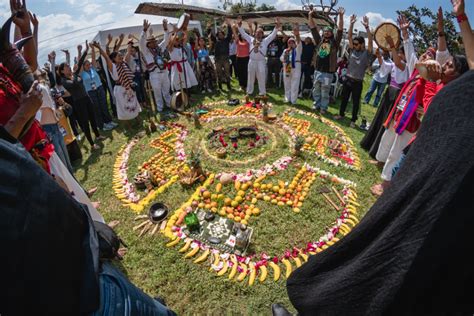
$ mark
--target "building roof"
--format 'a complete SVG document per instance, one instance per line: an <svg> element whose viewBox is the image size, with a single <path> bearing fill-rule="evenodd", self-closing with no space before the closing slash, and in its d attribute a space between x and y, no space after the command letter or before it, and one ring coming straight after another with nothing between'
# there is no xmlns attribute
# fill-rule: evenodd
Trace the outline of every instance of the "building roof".
<svg viewBox="0 0 474 316"><path fill-rule="evenodd" d="M195 14L206 14L212 16L223 16L227 14L225 11L217 10L218 9L207 8L189 5L184 5L173 3L160 3L144 2L139 5L134 13L157 15L166 15L170 16L171 13L174 17L177 12L182 11L192 15Z"/></svg>

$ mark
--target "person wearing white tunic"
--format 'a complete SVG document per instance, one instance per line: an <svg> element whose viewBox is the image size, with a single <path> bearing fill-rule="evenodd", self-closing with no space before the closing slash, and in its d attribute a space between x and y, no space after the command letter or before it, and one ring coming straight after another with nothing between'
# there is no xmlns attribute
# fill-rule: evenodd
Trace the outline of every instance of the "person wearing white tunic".
<svg viewBox="0 0 474 316"><path fill-rule="evenodd" d="M299 32L298 25L295 25L293 32L294 32L295 38L289 38L287 44L288 42L288 48L284 50L283 54L281 55L280 59L283 65L284 78L285 102L288 102L292 104L296 104L298 94L301 75L301 64L302 44Z"/></svg>
<svg viewBox="0 0 474 316"><path fill-rule="evenodd" d="M149 73L150 83L153 90L154 97L158 112L162 112L164 107L163 98L167 107L170 107L171 98L170 91L170 87L169 72L167 68L167 61L164 55L169 39L167 20L163 18L164 39L158 44L156 37L151 34L147 37L147 32L150 28L151 23L146 20L143 23L143 31L140 38L139 43L140 50L146 63L146 67Z"/></svg>
<svg viewBox="0 0 474 316"><path fill-rule="evenodd" d="M242 20L240 17L237 19L239 32L243 38L249 43L249 50L250 52L249 57L248 72L247 95L253 94L254 88L255 78L257 79L259 88L259 95L266 95L266 61L265 57L267 53L268 46L275 38L279 29L282 27L278 18L275 21L275 27L271 34L265 38L263 38L264 33L262 28L258 28L255 34L255 38L246 33L242 26Z"/></svg>
<svg viewBox="0 0 474 316"><path fill-rule="evenodd" d="M178 91L182 89L188 89L194 86L199 85L192 67L189 63L185 48L187 37L185 33L180 31L175 35L171 41L168 46L168 50L170 55L171 65L171 86L174 91Z"/></svg>
<svg viewBox="0 0 474 316"><path fill-rule="evenodd" d="M128 121L136 118L141 110L140 106L133 88L134 83L133 82L134 75L124 60L128 59L131 54L131 44L129 44L125 58L120 52L112 52L109 57L97 42L92 44L99 49L101 54L106 59L107 66L113 80L115 80L116 84L114 88L114 95L116 100L117 110L117 116L119 120Z"/></svg>

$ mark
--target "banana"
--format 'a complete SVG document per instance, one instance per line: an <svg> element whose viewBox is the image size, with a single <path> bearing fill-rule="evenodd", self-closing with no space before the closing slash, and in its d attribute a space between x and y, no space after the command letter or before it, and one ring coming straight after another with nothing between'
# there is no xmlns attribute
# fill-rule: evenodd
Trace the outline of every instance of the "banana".
<svg viewBox="0 0 474 316"><path fill-rule="evenodd" d="M299 253L302 258L303 258L304 262L307 262L308 260L308 255L304 253L301 251Z"/></svg>
<svg viewBox="0 0 474 316"><path fill-rule="evenodd" d="M335 243L339 241L340 239L336 237L333 237L332 241Z"/></svg>
<svg viewBox="0 0 474 316"><path fill-rule="evenodd" d="M357 226L356 225L356 223L352 220L350 218L346 218L345 221L351 225L353 227Z"/></svg>
<svg viewBox="0 0 474 316"><path fill-rule="evenodd" d="M214 260L210 268L209 267L209 271L212 271L214 266L218 266L220 259L220 257L218 253L214 253Z"/></svg>
<svg viewBox="0 0 474 316"><path fill-rule="evenodd" d="M192 240L190 238L185 244L183 247L178 250L181 254L182 253L186 252L189 248L191 244Z"/></svg>
<svg viewBox="0 0 474 316"><path fill-rule="evenodd" d="M343 223L342 222L341 227L342 227L347 230L348 234L351 230L351 228L347 225Z"/></svg>
<svg viewBox="0 0 474 316"><path fill-rule="evenodd" d="M218 271L217 276L223 276L227 271L229 266L228 264L228 260L225 260L224 264L221 270L219 270L219 273Z"/></svg>
<svg viewBox="0 0 474 316"><path fill-rule="evenodd" d="M281 270L279 266L273 262L271 262L273 261L269 262L269 264L272 268L274 273L274 281L278 281L278 278L279 280L281 274Z"/></svg>
<svg viewBox="0 0 474 316"><path fill-rule="evenodd" d="M311 255L316 255L317 253L318 252L309 251L308 253Z"/></svg>
<svg viewBox="0 0 474 316"><path fill-rule="evenodd" d="M256 270L255 265L252 261L250 264L250 271L249 282L249 286L252 286L254 283L256 276Z"/></svg>
<svg viewBox="0 0 474 316"><path fill-rule="evenodd" d="M346 235L349 233L344 227L340 226L339 229L339 230L341 233L342 234L345 236Z"/></svg>
<svg viewBox="0 0 474 316"><path fill-rule="evenodd" d="M268 271L266 266L262 265L263 266L260 266L261 273L259 277L259 281L262 282L264 282L267 277Z"/></svg>
<svg viewBox="0 0 474 316"><path fill-rule="evenodd" d="M197 254L199 252L200 248L201 247L197 246L196 247L187 253L184 258L186 258L184 259L190 258Z"/></svg>
<svg viewBox="0 0 474 316"><path fill-rule="evenodd" d="M292 267L290 261L286 259L282 259L282 263L284 264L286 268L285 277L288 278L292 272Z"/></svg>
<svg viewBox="0 0 474 316"><path fill-rule="evenodd" d="M175 239L171 241L166 244L166 247L173 247L179 243L181 239L177 237Z"/></svg>
<svg viewBox="0 0 474 316"><path fill-rule="evenodd" d="M203 254L196 259L195 258L194 263L200 263L206 260L210 252L210 249L209 248L205 250Z"/></svg>
<svg viewBox="0 0 474 316"><path fill-rule="evenodd" d="M243 281L247 274L247 266L245 264L241 263L240 266L243 270L239 275L237 279L239 281Z"/></svg>
<svg viewBox="0 0 474 316"><path fill-rule="evenodd" d="M334 240L330 240L332 241L328 241L327 244L329 246L331 246L335 244Z"/></svg>
<svg viewBox="0 0 474 316"><path fill-rule="evenodd" d="M233 256L232 254L231 259L231 260L233 264L231 271L228 278L230 280L232 280L235 276L237 272L237 269L238 263L234 254Z"/></svg>
<svg viewBox="0 0 474 316"><path fill-rule="evenodd" d="M326 244L321 247L323 249L321 250L325 250L330 247Z"/></svg>
<svg viewBox="0 0 474 316"><path fill-rule="evenodd" d="M293 257L293 259L295 262L297 267L301 267L302 263L300 259L298 258L300 257Z"/></svg>
<svg viewBox="0 0 474 316"><path fill-rule="evenodd" d="M359 223L359 219L355 216L351 214L349 214L349 219L353 220L355 223Z"/></svg>

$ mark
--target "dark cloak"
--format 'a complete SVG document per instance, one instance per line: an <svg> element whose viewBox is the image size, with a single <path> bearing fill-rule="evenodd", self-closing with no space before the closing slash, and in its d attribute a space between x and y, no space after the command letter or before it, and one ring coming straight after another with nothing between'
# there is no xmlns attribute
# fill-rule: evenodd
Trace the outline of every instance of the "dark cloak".
<svg viewBox="0 0 474 316"><path fill-rule="evenodd" d="M0 315L77 315L96 310L99 306L100 296L98 278L98 248L97 237L92 225L91 219L85 207L77 202L63 189L33 160L28 152L0 126L0 248L2 253L0 261Z"/></svg>
<svg viewBox="0 0 474 316"><path fill-rule="evenodd" d="M391 86L389 86L386 90L381 103L377 110L373 120L370 125L369 129L360 143L361 147L366 150L373 159L376 159L376 154L378 150L380 143L382 137L385 131L384 124L390 112L395 101L396 101L401 90Z"/></svg>
<svg viewBox="0 0 474 316"><path fill-rule="evenodd" d="M411 148L403 165L389 187L350 234L320 254L311 257L307 263L293 273L287 283L288 294L292 303L301 315L441 315L472 314L474 310L474 270L470 259L474 249L473 237L474 213L474 101L474 71L470 71L449 84L437 94L424 119L416 141Z"/></svg>

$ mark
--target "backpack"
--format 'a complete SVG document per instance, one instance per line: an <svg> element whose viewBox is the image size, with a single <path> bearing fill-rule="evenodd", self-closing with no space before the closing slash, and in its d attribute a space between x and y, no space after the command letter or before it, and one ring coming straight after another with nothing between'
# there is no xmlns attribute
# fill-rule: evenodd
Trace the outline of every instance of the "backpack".
<svg viewBox="0 0 474 316"><path fill-rule="evenodd" d="M100 260L108 260L117 259L121 260L123 258L117 253L121 245L127 247L121 239L110 226L101 222L94 221L94 226L97 233L99 244L99 256Z"/></svg>

